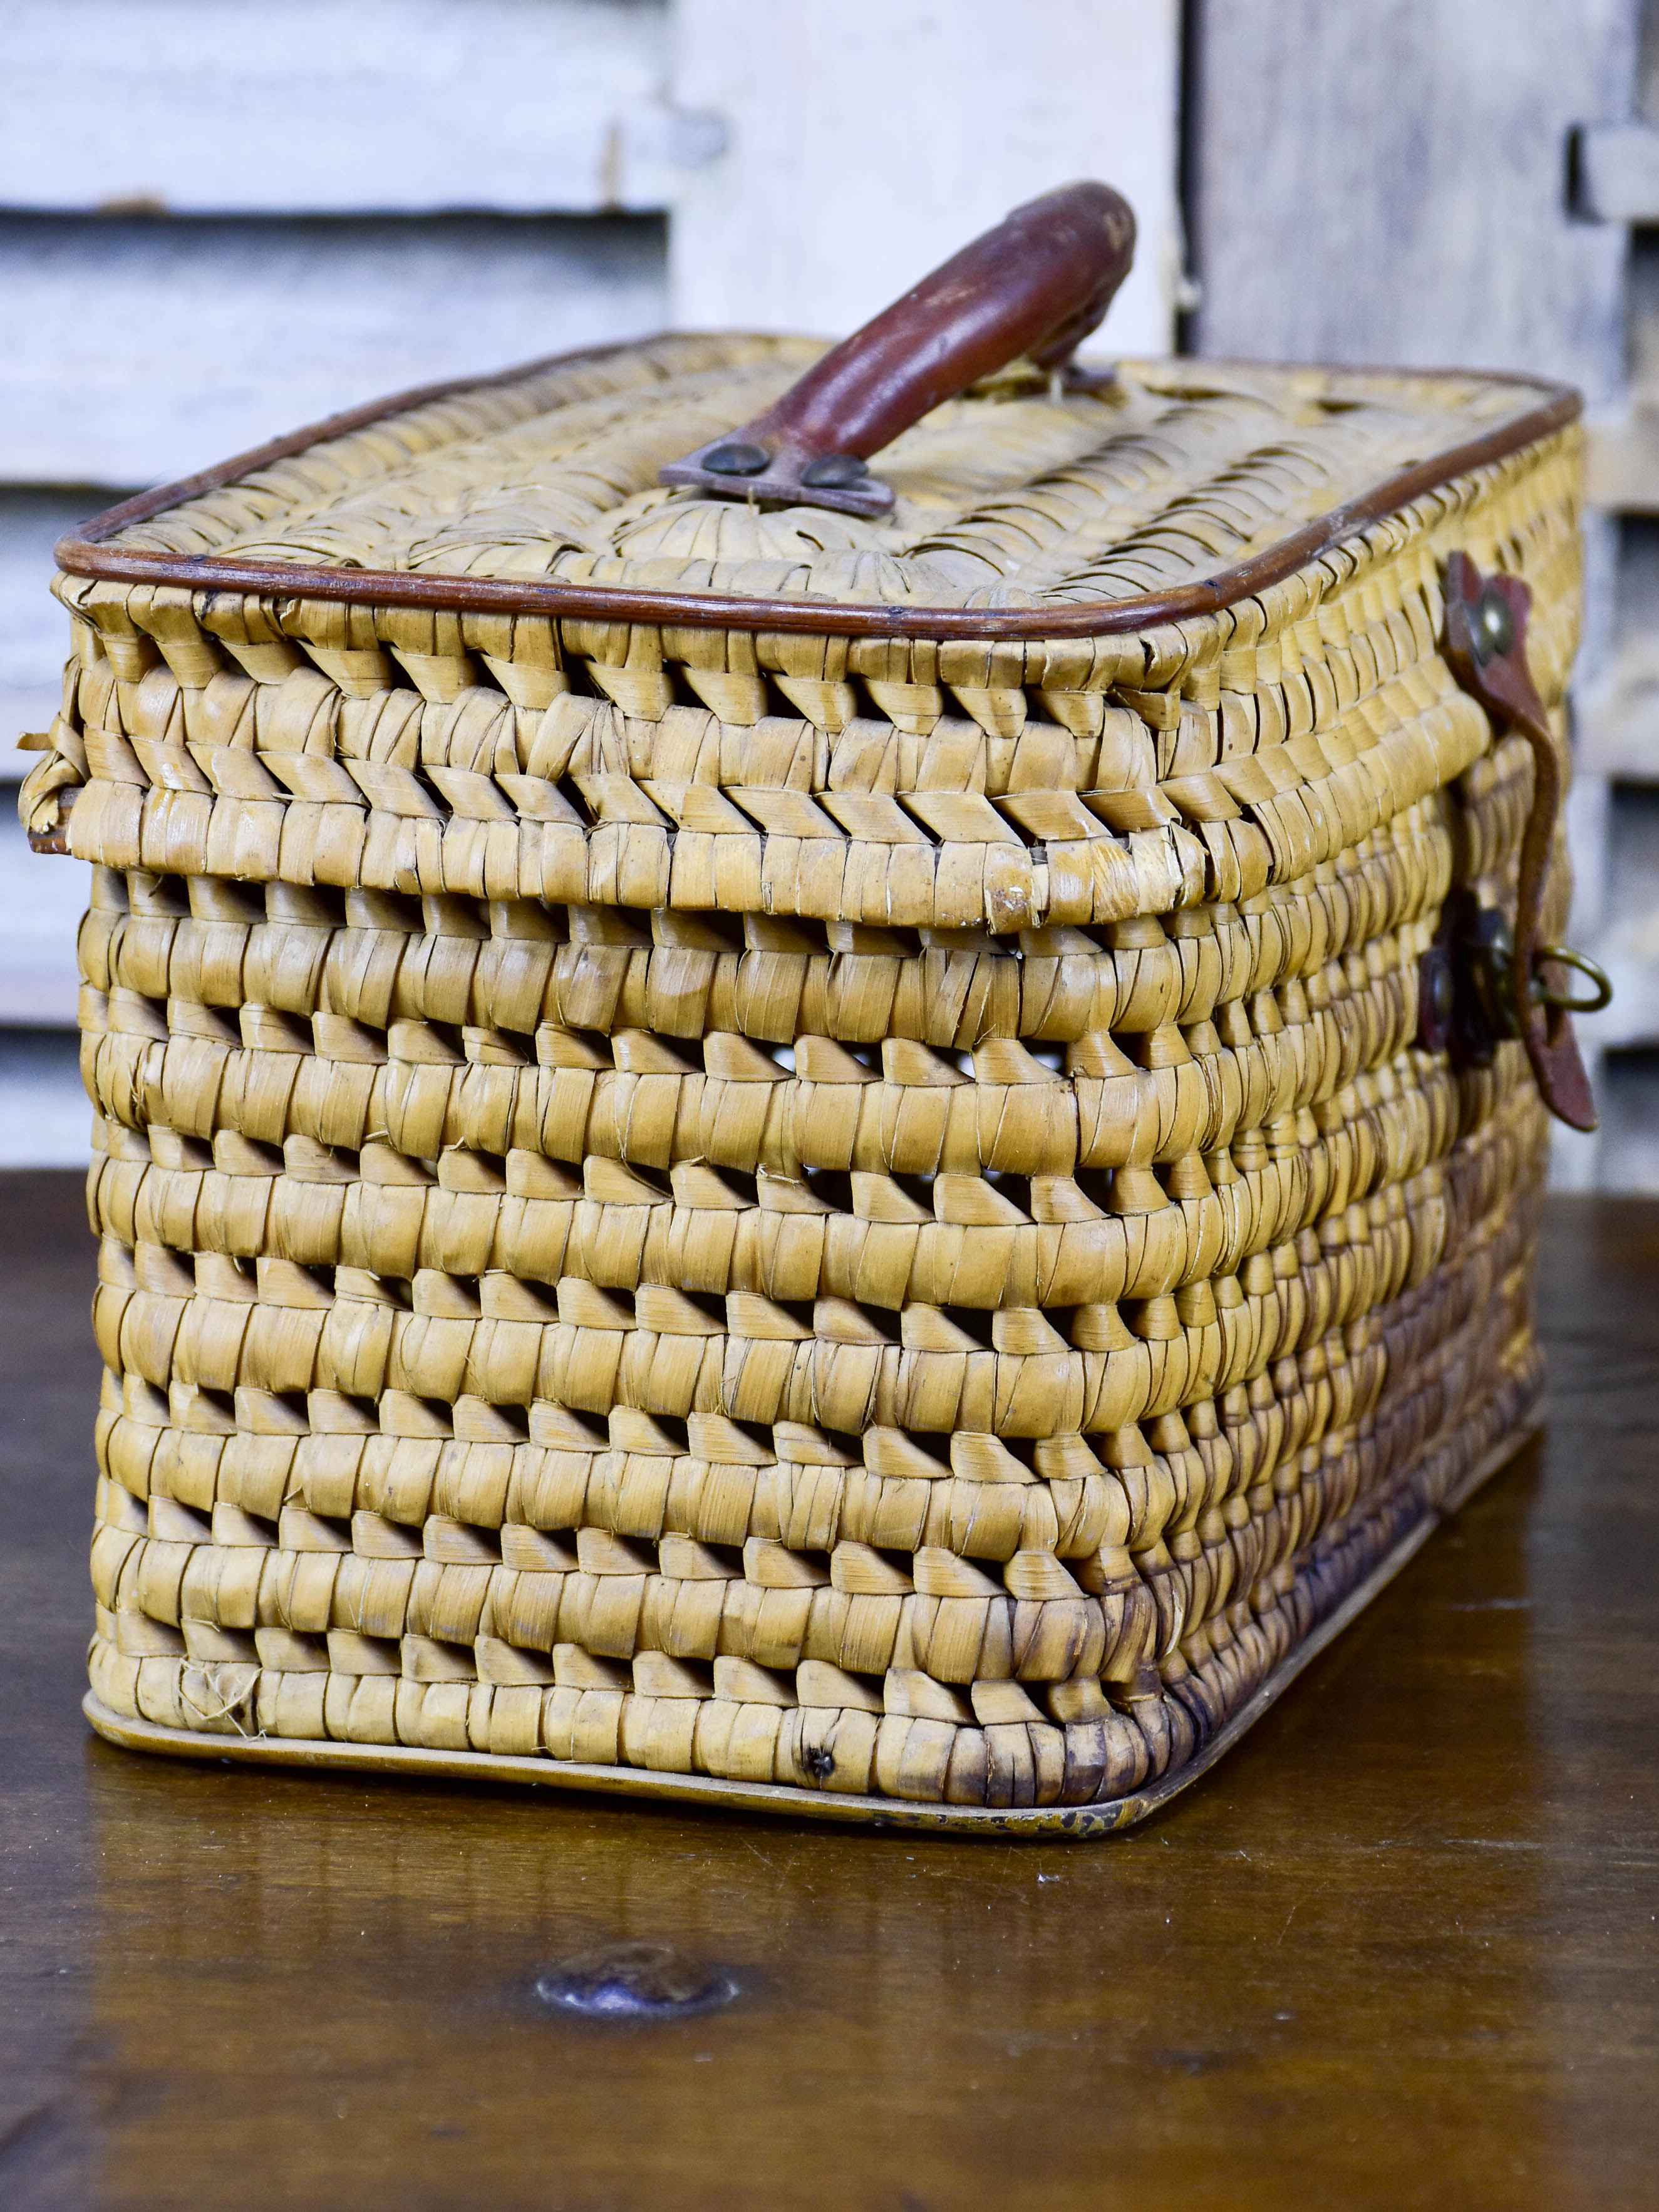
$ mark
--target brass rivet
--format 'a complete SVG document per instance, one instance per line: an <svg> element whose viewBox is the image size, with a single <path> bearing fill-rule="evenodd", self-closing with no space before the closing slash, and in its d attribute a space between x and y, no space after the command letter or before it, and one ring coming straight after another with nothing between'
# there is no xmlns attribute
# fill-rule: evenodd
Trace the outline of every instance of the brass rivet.
<svg viewBox="0 0 1659 2212"><path fill-rule="evenodd" d="M1491 584L1483 591L1476 611L1473 628L1477 657L1482 661L1508 654L1515 641L1515 623L1513 612L1505 596Z"/></svg>
<svg viewBox="0 0 1659 2212"><path fill-rule="evenodd" d="M844 488L858 482L869 474L868 465L865 460L849 453L830 453L815 459L802 472L800 481L805 486L816 488Z"/></svg>
<svg viewBox="0 0 1659 2212"><path fill-rule="evenodd" d="M733 476L751 476L765 471L771 458L765 449L757 445L744 441L732 441L716 446L705 453L702 460L703 468L712 473Z"/></svg>

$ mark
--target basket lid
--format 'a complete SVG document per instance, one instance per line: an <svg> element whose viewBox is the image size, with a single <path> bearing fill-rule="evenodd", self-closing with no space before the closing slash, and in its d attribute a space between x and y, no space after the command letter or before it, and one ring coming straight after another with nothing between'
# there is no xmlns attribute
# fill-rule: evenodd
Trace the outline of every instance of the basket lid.
<svg viewBox="0 0 1659 2212"><path fill-rule="evenodd" d="M1491 375L1167 361L1081 370L1070 358L1128 267L1133 217L1108 187L1085 184L1030 203L834 350L809 339L747 335L667 336L382 402L115 510L58 550L64 566L85 575L432 605L495 605L709 623L918 629L941 623L991 632L1120 628L1231 603L1440 482L1534 441L1578 411L1577 394L1530 380Z"/></svg>
<svg viewBox="0 0 1659 2212"><path fill-rule="evenodd" d="M878 456L896 503L884 519L768 505L657 483L659 468L690 447L732 429L781 393L821 349L781 337L668 337L462 392L307 446L121 530L112 542L131 549L454 577L543 580L664 592L951 607L1019 608L1120 600L1213 576L1403 471L1514 421L1538 405L1537 387L1485 379L1165 362L1124 362L1101 389L1052 393L1042 379L1013 373L939 407Z"/></svg>

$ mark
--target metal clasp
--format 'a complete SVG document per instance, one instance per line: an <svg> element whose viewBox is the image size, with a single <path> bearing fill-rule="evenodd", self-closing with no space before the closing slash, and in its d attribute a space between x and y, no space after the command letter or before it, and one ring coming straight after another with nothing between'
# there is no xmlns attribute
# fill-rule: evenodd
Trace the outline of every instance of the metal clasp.
<svg viewBox="0 0 1659 2212"><path fill-rule="evenodd" d="M1601 1011L1609 1005L1613 994L1613 982L1597 963L1587 955L1568 947L1551 945L1540 947L1534 956L1531 994L1534 1002L1568 1012L1589 1015ZM1587 978L1594 987L1594 996L1579 1000L1549 989L1541 971L1551 963L1575 970Z"/></svg>
<svg viewBox="0 0 1659 2212"><path fill-rule="evenodd" d="M1522 1036L1511 979L1514 963L1513 929L1502 910L1482 904L1466 889L1449 899L1439 933L1419 963L1419 1040L1429 1050L1449 1052L1456 1066L1489 1066L1498 1042ZM1553 945L1539 947L1533 957L1529 997L1532 1003L1575 1013L1598 1012L1611 1001L1613 986L1596 963L1572 948ZM1576 998L1554 988L1547 971L1553 965L1571 969L1589 980L1592 994Z"/></svg>

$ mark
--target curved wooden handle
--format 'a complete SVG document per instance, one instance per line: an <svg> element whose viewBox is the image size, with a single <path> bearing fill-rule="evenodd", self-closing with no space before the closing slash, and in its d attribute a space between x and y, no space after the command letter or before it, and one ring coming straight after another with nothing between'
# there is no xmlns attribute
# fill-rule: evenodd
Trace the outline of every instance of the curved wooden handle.
<svg viewBox="0 0 1659 2212"><path fill-rule="evenodd" d="M1445 653L1454 675L1494 720L1526 738L1535 764L1533 801L1522 845L1508 987L1513 1032L1522 1039L1546 1105L1564 1123L1588 1133L1598 1127L1595 1103L1565 1005L1545 980L1541 996L1536 969L1548 963L1554 949L1540 945L1542 906L1562 793L1561 767L1542 703L1528 670L1524 645L1531 591L1521 577L1496 573L1484 579L1473 561L1460 552L1448 560L1445 580Z"/></svg>
<svg viewBox="0 0 1659 2212"><path fill-rule="evenodd" d="M1103 184L1080 181L1029 202L956 255L818 362L766 412L660 470L662 483L872 514L890 508L894 494L868 474L864 461L930 410L1023 355L1043 368L1058 369L1102 319L1132 264L1136 222L1127 201Z"/></svg>

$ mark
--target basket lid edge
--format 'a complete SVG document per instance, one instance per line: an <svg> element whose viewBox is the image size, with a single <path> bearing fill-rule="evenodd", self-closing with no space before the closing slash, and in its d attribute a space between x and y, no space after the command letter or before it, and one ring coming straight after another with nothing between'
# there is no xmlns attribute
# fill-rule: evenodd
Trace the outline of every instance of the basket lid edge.
<svg viewBox="0 0 1659 2212"><path fill-rule="evenodd" d="M101 513L59 540L54 552L61 571L94 580L470 612L513 613L706 629L957 641L1011 641L1122 635L1212 615L1285 579L1346 538L1457 477L1501 461L1563 428L1583 415L1583 397L1570 385L1512 371L1376 368L1342 363L1348 373L1480 378L1536 392L1539 402L1480 437L1446 449L1381 482L1364 495L1320 514L1261 553L1200 581L1120 600L1000 610L766 599L556 582L495 579L124 550L108 542L125 528L319 444L459 393L485 390L550 369L604 360L679 332L579 349L489 374L441 380L377 399L292 432L187 477L143 492ZM1305 370L1310 363L1250 363L1251 367Z"/></svg>

